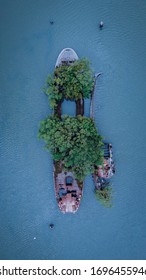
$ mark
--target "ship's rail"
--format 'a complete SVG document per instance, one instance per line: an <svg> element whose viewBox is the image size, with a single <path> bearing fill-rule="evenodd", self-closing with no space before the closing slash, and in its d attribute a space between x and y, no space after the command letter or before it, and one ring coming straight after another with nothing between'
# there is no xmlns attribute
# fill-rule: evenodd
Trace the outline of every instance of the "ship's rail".
<svg viewBox="0 0 146 280"><path fill-rule="evenodd" d="M71 63L79 59L75 51L71 48L66 48L62 50L58 57L56 62L55 67L58 67L65 63L69 64L70 63Z"/></svg>

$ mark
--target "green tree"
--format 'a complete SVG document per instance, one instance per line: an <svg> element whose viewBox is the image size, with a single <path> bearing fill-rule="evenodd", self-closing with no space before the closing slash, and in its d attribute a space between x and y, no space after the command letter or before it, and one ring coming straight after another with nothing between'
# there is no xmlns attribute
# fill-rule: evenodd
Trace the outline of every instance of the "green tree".
<svg viewBox="0 0 146 280"><path fill-rule="evenodd" d="M75 117L63 116L61 120L56 117L57 116L52 115L47 118L41 122L39 132L39 138L43 139L46 143L46 149L51 152L54 160L57 161L61 160L63 163L64 169L72 171L80 182L83 180L86 175L94 172L94 166L98 165L103 163L103 146L102 137L98 133L95 125L93 119L85 117L79 116Z"/></svg>
<svg viewBox="0 0 146 280"><path fill-rule="evenodd" d="M44 90L46 94L49 98L51 108L53 109L57 106L57 102L65 99L69 100L73 100L75 101L82 98L89 98L93 89L94 83L94 78L92 70L91 70L89 61L86 59L80 59L69 65L62 65L59 67L55 68L53 75L49 75L47 80L47 84Z"/></svg>
<svg viewBox="0 0 146 280"><path fill-rule="evenodd" d="M112 188L110 186L106 186L103 188L99 189L95 189L95 195L97 200L104 206L108 208L112 207Z"/></svg>

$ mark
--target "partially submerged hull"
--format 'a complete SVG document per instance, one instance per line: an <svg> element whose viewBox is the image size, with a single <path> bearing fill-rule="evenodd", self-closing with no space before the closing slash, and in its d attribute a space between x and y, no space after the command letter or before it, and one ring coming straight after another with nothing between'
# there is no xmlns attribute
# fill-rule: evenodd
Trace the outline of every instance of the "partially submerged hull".
<svg viewBox="0 0 146 280"><path fill-rule="evenodd" d="M100 165L95 167L95 171L93 175L94 182L96 190L97 189L101 189L107 180L111 178L114 175L115 171L115 165L113 160L112 145L108 143L104 143L104 161L103 165Z"/></svg>
<svg viewBox="0 0 146 280"><path fill-rule="evenodd" d="M109 179L114 175L115 171L115 167L113 159L112 149L112 145L108 143L104 143L104 158L103 165L95 166L94 167L94 172L92 175L94 182L95 189L96 189L100 190L109 185ZM97 78L102 74L100 73L99 73L95 75L95 79L94 86L91 97L90 108L90 116L93 120L94 116L94 95L96 83Z"/></svg>
<svg viewBox="0 0 146 280"><path fill-rule="evenodd" d="M58 206L62 213L75 213L78 209L80 205L80 201L82 197L83 193L83 183L79 183L76 179L73 173L71 172L64 171L62 162L58 162L54 162L54 182L56 198L58 205ZM60 67L58 66L64 65L68 66L69 65L75 61L78 60L78 57L74 50L70 48L66 48L62 50L57 59L55 67Z"/></svg>
<svg viewBox="0 0 146 280"><path fill-rule="evenodd" d="M66 48L62 50L58 57L56 62L55 67L58 67L65 63L69 64L79 59L78 58L78 57L76 53L73 49L69 48Z"/></svg>

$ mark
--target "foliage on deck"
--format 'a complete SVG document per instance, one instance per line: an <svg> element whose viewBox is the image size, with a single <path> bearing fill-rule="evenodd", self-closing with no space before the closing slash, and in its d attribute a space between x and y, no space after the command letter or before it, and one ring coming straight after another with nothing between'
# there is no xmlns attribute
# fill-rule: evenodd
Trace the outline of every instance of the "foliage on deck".
<svg viewBox="0 0 146 280"><path fill-rule="evenodd" d="M75 117L65 116L60 119L53 115L52 115L47 118L41 122L39 132L39 138L43 139L46 143L46 149L51 152L55 161L63 161L64 168L73 172L78 180L82 181L87 174L93 173L94 169L94 165L98 165L103 163L103 146L102 137L98 133L94 121L90 118L79 116Z"/></svg>
<svg viewBox="0 0 146 280"><path fill-rule="evenodd" d="M53 75L49 75L47 80L47 84L44 90L46 94L49 98L51 108L54 109L57 105L58 101L63 101L64 99L73 101L77 101L78 99L85 98L89 98L93 89L94 83L94 76L92 70L91 70L89 61L86 59L80 59L78 60L77 60L73 63L67 66L66 65L62 65L59 67L55 68Z"/></svg>
<svg viewBox="0 0 146 280"><path fill-rule="evenodd" d="M41 122L38 135L40 139L44 140L46 144L46 149L51 152L54 162L56 175L60 173L64 170L72 172L77 180L78 184L82 189L83 186L83 181L86 175L91 174L96 174L98 178L98 170L95 169L100 165L103 165L104 155L102 138L99 134L93 120L93 111L92 114L92 118L84 117L84 98L91 98L94 91L96 79L90 67L90 62L86 59L79 59L72 63L67 62L58 67L56 67L53 74L48 76L44 90L49 99L50 106L53 110L54 113ZM103 206L108 207L112 207L112 188L106 180L105 183L99 188L95 187L95 195L97 200L100 201ZM76 105L76 117L62 116L62 102L65 100L75 101Z"/></svg>

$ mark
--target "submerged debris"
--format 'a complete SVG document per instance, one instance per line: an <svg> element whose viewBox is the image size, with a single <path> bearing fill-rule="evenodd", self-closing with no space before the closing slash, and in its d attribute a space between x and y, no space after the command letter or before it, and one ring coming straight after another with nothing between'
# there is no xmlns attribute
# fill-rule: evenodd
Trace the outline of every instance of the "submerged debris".
<svg viewBox="0 0 146 280"><path fill-rule="evenodd" d="M53 229L54 228L54 224L52 223L49 225L50 229Z"/></svg>

